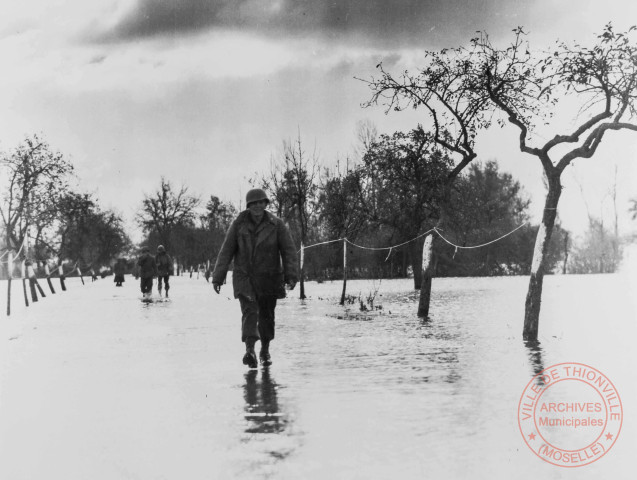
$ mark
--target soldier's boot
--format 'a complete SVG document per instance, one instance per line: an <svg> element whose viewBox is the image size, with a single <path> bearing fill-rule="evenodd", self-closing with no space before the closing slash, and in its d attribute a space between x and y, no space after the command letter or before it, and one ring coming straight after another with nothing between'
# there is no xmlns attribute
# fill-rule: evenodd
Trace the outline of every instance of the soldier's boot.
<svg viewBox="0 0 637 480"><path fill-rule="evenodd" d="M245 342L246 346L246 352L243 358L243 364L248 366L250 368L257 368L258 364L257 357L254 348L256 338L248 337Z"/></svg>
<svg viewBox="0 0 637 480"><path fill-rule="evenodd" d="M261 344L261 348L259 356L262 365L265 366L270 366L272 363L271 356L269 350L270 341L262 341Z"/></svg>

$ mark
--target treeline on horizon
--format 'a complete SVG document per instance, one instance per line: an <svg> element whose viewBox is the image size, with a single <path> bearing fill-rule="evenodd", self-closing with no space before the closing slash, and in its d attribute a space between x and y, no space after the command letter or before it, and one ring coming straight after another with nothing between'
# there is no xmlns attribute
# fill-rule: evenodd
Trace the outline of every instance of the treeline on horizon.
<svg viewBox="0 0 637 480"><path fill-rule="evenodd" d="M450 188L443 182L454 164L420 127L408 132L379 134L370 122L361 122L356 129L358 146L354 154L330 167L322 165L315 150L308 152L300 137L283 143L282 152L271 159L268 170L255 173L248 183L266 190L271 200L269 211L287 221L298 248L304 247L304 273L306 280L326 280L343 278L343 241L336 241L317 246L312 245L345 238L349 240L347 255L348 278L402 278L413 276L415 287L419 289L422 258L423 233L439 224L441 214L445 214L443 237L462 248L484 244L514 232L500 240L480 248L458 249L434 235L435 276L482 276L529 274L538 226L529 223L529 200L520 183L509 174L500 171L495 161L473 162ZM140 246L147 245L153 250L162 243L182 269L212 267L229 226L241 208L210 194L204 202L184 185L177 187L163 176L156 191L143 197L135 219L146 235L141 245L133 245L120 215L102 207L95 196L72 187L74 166L40 137L33 134L9 152L2 153L1 239L2 275L6 279L8 252L16 258L14 269L27 257L38 267L66 264L106 272L118 258L126 258L132 267ZM601 218L590 217L588 232L577 241L558 224L552 234L547 271L566 273L608 273L616 271L621 259L621 243L617 228L609 229Z"/></svg>

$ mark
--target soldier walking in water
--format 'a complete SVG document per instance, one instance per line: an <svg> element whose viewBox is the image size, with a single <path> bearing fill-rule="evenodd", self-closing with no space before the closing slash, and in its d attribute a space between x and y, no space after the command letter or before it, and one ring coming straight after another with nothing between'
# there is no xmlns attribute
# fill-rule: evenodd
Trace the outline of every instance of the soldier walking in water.
<svg viewBox="0 0 637 480"><path fill-rule="evenodd" d="M155 258L150 253L150 248L146 246L142 248L142 254L139 258L137 263L140 280L140 288L143 295L143 300L147 302L151 301L152 293L153 279L157 274L157 268Z"/></svg>
<svg viewBox="0 0 637 480"><path fill-rule="evenodd" d="M241 338L247 348L242 362L254 369L258 364L254 348L257 340L261 341L260 359L263 366L272 364L269 347L275 332L275 310L277 299L285 297L285 283L291 291L295 286L298 278L296 249L293 243L289 230L281 219L266 211L269 200L263 189L251 189L246 196L247 210L243 211L233 222L226 236L218 256L212 276L212 281L215 292L219 293L222 285L225 281L230 264L234 258L233 279L234 296L239 299L242 313L242 333Z"/></svg>
<svg viewBox="0 0 637 480"><path fill-rule="evenodd" d="M167 253L163 245L159 245L157 248L157 254L155 257L155 261L157 266L158 284L157 286L160 297L162 293L162 280L164 285L166 298L168 298L168 294L170 286L169 283L169 277L174 274L173 269L173 262L171 257Z"/></svg>

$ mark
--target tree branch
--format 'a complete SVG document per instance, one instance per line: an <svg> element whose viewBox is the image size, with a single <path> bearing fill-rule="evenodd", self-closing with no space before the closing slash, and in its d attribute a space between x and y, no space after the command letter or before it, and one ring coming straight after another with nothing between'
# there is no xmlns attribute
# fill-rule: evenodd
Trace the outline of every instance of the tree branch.
<svg viewBox="0 0 637 480"><path fill-rule="evenodd" d="M593 156L596 150L601 143L603 137L606 131L611 130L628 130L637 131L637 125L629 123L617 122L601 124L594 129L584 143L584 144L579 147L572 150L562 157L556 167L556 170L561 173L570 163L573 160L577 158L589 158Z"/></svg>

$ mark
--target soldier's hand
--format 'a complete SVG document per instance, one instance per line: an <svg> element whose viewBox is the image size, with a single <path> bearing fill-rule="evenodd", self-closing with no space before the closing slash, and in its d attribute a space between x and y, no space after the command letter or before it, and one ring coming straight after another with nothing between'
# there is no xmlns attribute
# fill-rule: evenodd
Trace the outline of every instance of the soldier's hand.
<svg viewBox="0 0 637 480"><path fill-rule="evenodd" d="M288 281L286 285L288 289L290 291L294 289L297 283L296 281L292 280L293 281Z"/></svg>
<svg viewBox="0 0 637 480"><path fill-rule="evenodd" d="M214 291L218 294L220 293L221 285L222 284L217 283L213 283L213 287Z"/></svg>

